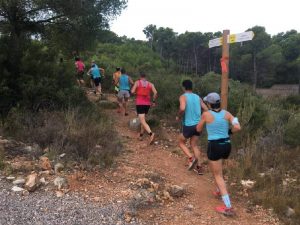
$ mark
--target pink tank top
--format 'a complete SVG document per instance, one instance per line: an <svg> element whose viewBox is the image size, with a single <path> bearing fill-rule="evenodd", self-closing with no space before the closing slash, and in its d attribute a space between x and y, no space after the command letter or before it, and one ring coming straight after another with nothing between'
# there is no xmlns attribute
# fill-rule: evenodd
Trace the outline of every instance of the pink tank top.
<svg viewBox="0 0 300 225"><path fill-rule="evenodd" d="M152 89L152 85L147 81L143 80L139 80L138 83L137 89L136 94L137 92L136 99L136 105L151 105L151 97L150 95ZM150 93L147 95L143 95L137 94L141 92L141 91L137 90L142 88L144 88L148 89L148 93Z"/></svg>
<svg viewBox="0 0 300 225"><path fill-rule="evenodd" d="M81 61L77 61L76 64L78 73L79 72L80 72L84 71L85 66L83 62Z"/></svg>

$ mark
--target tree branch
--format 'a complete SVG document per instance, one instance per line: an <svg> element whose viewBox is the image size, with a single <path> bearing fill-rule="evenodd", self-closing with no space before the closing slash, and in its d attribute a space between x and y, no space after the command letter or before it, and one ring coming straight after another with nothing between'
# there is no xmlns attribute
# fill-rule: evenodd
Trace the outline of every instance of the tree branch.
<svg viewBox="0 0 300 225"><path fill-rule="evenodd" d="M47 19L35 21L35 23L41 24L42 23L48 23L53 21L51 20L54 20L64 17L64 15L57 15L59 16L55 16Z"/></svg>

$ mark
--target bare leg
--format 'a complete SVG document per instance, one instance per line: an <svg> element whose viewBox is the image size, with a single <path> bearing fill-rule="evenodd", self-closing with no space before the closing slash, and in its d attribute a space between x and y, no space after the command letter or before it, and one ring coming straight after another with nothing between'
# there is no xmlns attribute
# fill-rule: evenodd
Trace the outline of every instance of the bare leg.
<svg viewBox="0 0 300 225"><path fill-rule="evenodd" d="M90 82L91 89L92 87L93 89L95 85L93 79L91 77Z"/></svg>
<svg viewBox="0 0 300 225"><path fill-rule="evenodd" d="M190 144L195 156L198 160L198 166L201 166L200 160L201 156L200 148L198 147L198 143L199 137L197 136L192 136L190 139Z"/></svg>
<svg viewBox="0 0 300 225"><path fill-rule="evenodd" d="M85 83L86 82L82 79L80 79L80 83L83 87Z"/></svg>
<svg viewBox="0 0 300 225"><path fill-rule="evenodd" d="M145 114L138 114L138 115L141 125L148 134L151 133L151 130L145 119Z"/></svg>
<svg viewBox="0 0 300 225"><path fill-rule="evenodd" d="M102 93L102 87L100 82L99 87L99 91L101 95Z"/></svg>
<svg viewBox="0 0 300 225"><path fill-rule="evenodd" d="M215 161L209 161L210 168L214 176L216 184L219 189L222 196L228 194L225 182L223 177L222 164L222 159Z"/></svg>
<svg viewBox="0 0 300 225"><path fill-rule="evenodd" d="M154 141L154 137L155 135L156 134L152 133L151 129L147 123L145 118L145 114L138 114L138 116L140 120L141 124L148 134L150 134L149 144L151 145Z"/></svg>
<svg viewBox="0 0 300 225"><path fill-rule="evenodd" d="M120 113L122 112L123 104L123 98L119 98L118 96L118 100L119 110L118 108L117 112Z"/></svg>
<svg viewBox="0 0 300 225"><path fill-rule="evenodd" d="M180 134L178 139L179 143L179 146L182 150L189 158L193 157L193 156L190 152L186 145L185 144L187 139L181 134Z"/></svg>
<svg viewBox="0 0 300 225"><path fill-rule="evenodd" d="M123 105L125 113L125 116L128 115L127 108L128 97L127 99L125 96L124 100Z"/></svg>

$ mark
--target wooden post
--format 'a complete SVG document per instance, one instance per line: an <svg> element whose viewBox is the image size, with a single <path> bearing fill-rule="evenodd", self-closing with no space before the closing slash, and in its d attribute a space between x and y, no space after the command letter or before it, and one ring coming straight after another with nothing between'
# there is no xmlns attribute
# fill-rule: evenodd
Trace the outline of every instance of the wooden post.
<svg viewBox="0 0 300 225"><path fill-rule="evenodd" d="M223 35L222 54L222 63L224 64L222 67L221 88L221 108L223 109L227 109L228 101L228 86L229 68L229 44L227 41L227 37L230 33L230 31L228 30L223 30Z"/></svg>

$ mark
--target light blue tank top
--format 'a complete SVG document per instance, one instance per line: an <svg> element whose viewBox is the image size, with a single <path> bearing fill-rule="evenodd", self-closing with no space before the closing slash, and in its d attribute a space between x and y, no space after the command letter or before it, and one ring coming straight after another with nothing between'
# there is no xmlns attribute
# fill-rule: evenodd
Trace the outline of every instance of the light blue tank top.
<svg viewBox="0 0 300 225"><path fill-rule="evenodd" d="M97 65L96 64L93 68L92 66L91 72L93 79L100 77L101 77L101 75L99 69Z"/></svg>
<svg viewBox="0 0 300 225"><path fill-rule="evenodd" d="M201 113L200 98L197 94L191 93L185 93L184 95L186 98L186 106L183 121L183 125L186 126L192 126L197 125L200 120Z"/></svg>
<svg viewBox="0 0 300 225"><path fill-rule="evenodd" d="M214 119L215 120L211 123L206 123L206 127L208 135L208 140L216 140L220 139L229 138L228 132L229 128L229 122L225 118L226 111L224 110L219 111L221 112L215 112L211 110L208 111L213 115Z"/></svg>
<svg viewBox="0 0 300 225"><path fill-rule="evenodd" d="M122 90L130 90L129 79L127 75L126 74L122 74L119 79L119 89Z"/></svg>

